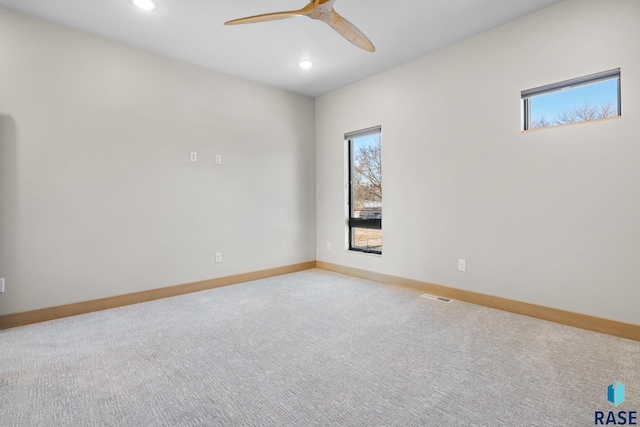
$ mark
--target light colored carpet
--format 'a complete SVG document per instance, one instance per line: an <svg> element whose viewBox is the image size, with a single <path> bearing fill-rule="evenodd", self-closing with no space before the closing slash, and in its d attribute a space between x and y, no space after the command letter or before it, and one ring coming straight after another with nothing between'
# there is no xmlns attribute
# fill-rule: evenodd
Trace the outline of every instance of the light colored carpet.
<svg viewBox="0 0 640 427"><path fill-rule="evenodd" d="M460 302L448 304L421 298L420 293L319 270L309 271L28 326L0 331L0 426L585 426L594 425L594 410L640 410L640 343ZM627 400L617 409L606 401L606 387L616 380L625 384Z"/></svg>

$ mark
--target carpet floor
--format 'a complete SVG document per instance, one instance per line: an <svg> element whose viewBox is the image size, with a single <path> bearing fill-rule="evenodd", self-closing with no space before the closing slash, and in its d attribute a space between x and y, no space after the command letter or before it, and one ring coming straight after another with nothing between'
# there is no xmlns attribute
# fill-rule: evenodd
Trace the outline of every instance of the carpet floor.
<svg viewBox="0 0 640 427"><path fill-rule="evenodd" d="M640 411L640 343L456 301L449 304L419 297L421 293L315 269L277 277L135 305L0 331L0 426L593 426L595 411ZM617 408L607 401L607 386L616 380L626 385L626 401Z"/></svg>

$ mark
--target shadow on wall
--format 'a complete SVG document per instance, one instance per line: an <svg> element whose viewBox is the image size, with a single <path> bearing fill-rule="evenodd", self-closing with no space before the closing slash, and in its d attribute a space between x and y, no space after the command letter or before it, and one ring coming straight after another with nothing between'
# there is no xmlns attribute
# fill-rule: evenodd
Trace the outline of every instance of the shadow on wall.
<svg viewBox="0 0 640 427"><path fill-rule="evenodd" d="M0 295L0 315L12 312L6 301L6 297L17 281L17 230L18 226L17 207L17 127L14 119L10 116L0 113L0 277L5 278L5 285L9 290Z"/></svg>

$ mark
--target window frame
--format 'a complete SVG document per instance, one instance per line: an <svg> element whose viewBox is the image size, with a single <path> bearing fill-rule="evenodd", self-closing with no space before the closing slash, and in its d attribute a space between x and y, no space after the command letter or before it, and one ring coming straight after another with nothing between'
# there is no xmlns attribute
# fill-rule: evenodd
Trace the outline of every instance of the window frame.
<svg viewBox="0 0 640 427"><path fill-rule="evenodd" d="M378 134L381 140L382 135L381 126L375 126L373 127L353 132L345 133L344 137L347 144L347 185L348 189L347 208L347 247L349 251L365 253L369 254L382 255L382 250L370 250L360 247L354 245L354 228L371 229L377 229L382 230L382 218L359 218L353 217L353 198L354 194L353 189L353 156L354 140L358 138Z"/></svg>
<svg viewBox="0 0 640 427"><path fill-rule="evenodd" d="M617 81L617 115L611 117L619 117L622 115L621 102L621 69L617 68L601 72L563 81L526 90L521 91L521 97L523 117L523 131L533 130L538 128L531 128L531 98L536 96L548 94L578 87L590 84L616 79ZM594 120L579 121L575 123L587 123ZM548 126L549 128L563 125L559 124Z"/></svg>

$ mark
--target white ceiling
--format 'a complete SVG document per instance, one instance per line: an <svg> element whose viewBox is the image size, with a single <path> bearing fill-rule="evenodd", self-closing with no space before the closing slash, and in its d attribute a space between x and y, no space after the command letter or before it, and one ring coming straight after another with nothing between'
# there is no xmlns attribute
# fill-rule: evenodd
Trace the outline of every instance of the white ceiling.
<svg viewBox="0 0 640 427"><path fill-rule="evenodd" d="M349 43L324 23L304 17L246 25L224 26L225 21L250 15L302 8L308 0L157 0L159 7L155 12L143 12L134 7L129 0L0 0L0 5L67 26L222 72L312 97L316 97L421 56L445 46L551 5L562 0L409 0L393 2L389 0L336 0L335 9L365 33L376 46L376 52L369 53ZM309 70L302 70L296 66L299 59L311 59L317 65Z"/></svg>

